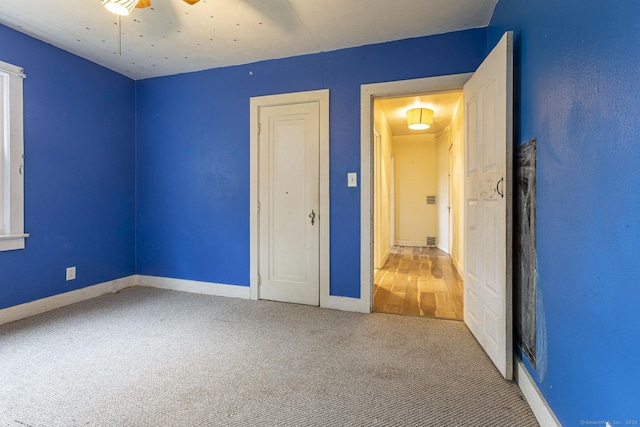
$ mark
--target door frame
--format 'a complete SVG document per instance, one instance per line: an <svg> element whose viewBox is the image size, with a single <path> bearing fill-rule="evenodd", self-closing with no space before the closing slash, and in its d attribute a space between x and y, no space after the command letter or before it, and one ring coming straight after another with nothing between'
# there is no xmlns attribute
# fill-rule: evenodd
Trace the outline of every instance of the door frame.
<svg viewBox="0 0 640 427"><path fill-rule="evenodd" d="M373 311L373 278L373 249L373 188L373 153L373 99L379 97L394 97L409 96L433 92L441 92L457 90L462 90L463 86L474 73L463 73L450 75L381 83L361 85L361 217L360 296L360 311L369 313Z"/></svg>
<svg viewBox="0 0 640 427"><path fill-rule="evenodd" d="M259 213L258 209L259 195L259 139L258 135L259 112L260 108L264 107L317 102L319 107L319 210L317 218L319 228L319 274L320 306L327 306L330 298L329 266L330 256L330 227L329 178L329 89L311 91L270 95L250 98L250 299L255 300L260 299L258 279L259 267Z"/></svg>
<svg viewBox="0 0 640 427"><path fill-rule="evenodd" d="M381 188L381 181L380 177L381 165L381 136L374 125L374 169L378 174L374 174L374 195L376 186L380 192ZM380 197L374 197L374 228L375 230L374 235L381 235L381 221L380 212L381 208ZM378 247L378 251L374 251L374 271L376 268L375 262L377 258L379 266L378 268L382 268L384 255L381 255ZM376 219L376 210L377 212L377 222Z"/></svg>
<svg viewBox="0 0 640 427"><path fill-rule="evenodd" d="M390 225L389 223L390 231L390 247L395 246L395 156L392 150L390 158L390 178L389 182L390 192Z"/></svg>

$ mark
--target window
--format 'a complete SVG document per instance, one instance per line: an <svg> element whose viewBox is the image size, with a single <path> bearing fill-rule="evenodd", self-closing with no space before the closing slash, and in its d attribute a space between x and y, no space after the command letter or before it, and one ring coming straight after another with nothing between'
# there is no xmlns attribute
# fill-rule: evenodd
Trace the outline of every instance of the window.
<svg viewBox="0 0 640 427"><path fill-rule="evenodd" d="M0 251L23 249L25 245L25 238L29 236L24 233L24 206L23 151L23 80L25 76L22 68L0 61Z"/></svg>

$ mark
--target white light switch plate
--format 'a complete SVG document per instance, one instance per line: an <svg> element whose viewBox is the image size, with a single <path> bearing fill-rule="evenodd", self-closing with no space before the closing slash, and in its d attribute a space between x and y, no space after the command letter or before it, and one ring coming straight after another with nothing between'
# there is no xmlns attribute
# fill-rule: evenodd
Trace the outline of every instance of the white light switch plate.
<svg viewBox="0 0 640 427"><path fill-rule="evenodd" d="M348 173L348 187L357 187L357 173Z"/></svg>

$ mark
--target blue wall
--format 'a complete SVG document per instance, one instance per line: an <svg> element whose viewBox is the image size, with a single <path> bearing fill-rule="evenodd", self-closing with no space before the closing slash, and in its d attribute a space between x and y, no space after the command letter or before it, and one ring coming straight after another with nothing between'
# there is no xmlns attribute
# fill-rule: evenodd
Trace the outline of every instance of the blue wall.
<svg viewBox="0 0 640 427"><path fill-rule="evenodd" d="M360 190L346 187L347 173L360 170L360 88L362 84L424 77L473 71L485 56L486 29L480 29L263 62L141 81L137 82L137 272L143 274L249 286L249 192L250 188L249 97L289 92L323 89L330 89L330 120L331 294L359 298L360 214Z"/></svg>
<svg viewBox="0 0 640 427"><path fill-rule="evenodd" d="M6 307L134 274L135 152L135 81L25 35L0 25L0 60L23 67L27 76L24 82L25 218L25 232L32 234L26 241L26 249L0 253L0 308ZM65 268L77 265L77 280L65 282Z"/></svg>
<svg viewBox="0 0 640 427"><path fill-rule="evenodd" d="M503 30L514 30L516 83L519 99L516 104L516 141L520 143L538 137L537 203L538 309L538 369L529 368L549 404L564 425L580 425L580 421L615 421L640 420L640 333L638 307L640 299L640 146L639 72L640 68L640 2L616 1L609 2L500 0L489 27L489 46L494 46Z"/></svg>
<svg viewBox="0 0 640 427"><path fill-rule="evenodd" d="M23 66L28 76L25 82L25 228L31 234L25 250L0 253L0 308L137 273L249 286L249 97L324 88L330 89L331 264L331 293L337 295L359 297L360 192L345 185L347 172L360 171L359 93L361 84L473 71L484 57L486 41L492 47L504 30L515 30L516 142L538 137L538 307L538 367L526 365L554 411L564 425L578 425L582 421L633 421L640 417L637 304L640 299L640 197L640 136L638 107L640 55L639 3L616 0L603 6L596 2L499 0L489 28L270 61L136 82L0 25L0 60ZM76 264L79 279L65 283L64 268Z"/></svg>

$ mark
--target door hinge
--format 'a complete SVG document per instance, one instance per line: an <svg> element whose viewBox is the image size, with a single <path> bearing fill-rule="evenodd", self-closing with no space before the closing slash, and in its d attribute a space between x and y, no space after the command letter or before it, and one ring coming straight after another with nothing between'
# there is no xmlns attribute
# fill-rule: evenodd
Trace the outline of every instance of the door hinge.
<svg viewBox="0 0 640 427"><path fill-rule="evenodd" d="M261 284L261 275L258 275L257 279L257 283L259 287Z"/></svg>
<svg viewBox="0 0 640 427"><path fill-rule="evenodd" d="M261 132L261 125L258 121L257 128L257 133L260 134Z"/></svg>
<svg viewBox="0 0 640 427"><path fill-rule="evenodd" d="M257 212L260 213L261 208L261 204L259 200L257 203Z"/></svg>

